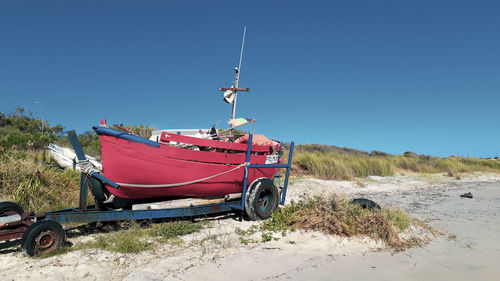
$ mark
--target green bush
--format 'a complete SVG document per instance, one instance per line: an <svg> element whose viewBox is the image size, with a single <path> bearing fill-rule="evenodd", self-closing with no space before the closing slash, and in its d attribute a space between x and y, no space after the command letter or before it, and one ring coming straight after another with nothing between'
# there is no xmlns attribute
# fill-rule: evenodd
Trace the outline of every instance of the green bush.
<svg viewBox="0 0 500 281"><path fill-rule="evenodd" d="M57 140L62 136L63 130L62 125L50 126L47 121L43 123L43 133L42 130L42 121L37 119L30 113L26 116L24 108L18 107L15 112L6 115L2 113L0 115L0 147L9 148L13 147L20 148L31 148L38 149L47 146L48 144Z"/></svg>

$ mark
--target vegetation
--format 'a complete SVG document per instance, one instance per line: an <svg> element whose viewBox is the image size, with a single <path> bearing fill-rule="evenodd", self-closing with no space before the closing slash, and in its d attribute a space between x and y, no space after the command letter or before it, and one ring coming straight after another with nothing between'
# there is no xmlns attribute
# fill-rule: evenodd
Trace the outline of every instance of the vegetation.
<svg viewBox="0 0 500 281"><path fill-rule="evenodd" d="M50 142L70 146L62 125L51 126L45 121L42 128L42 122L20 107L10 114L0 113L0 199L17 202L26 210L39 212L78 206L80 173L70 170L53 169L43 164L42 158L43 150ZM371 175L389 176L399 172L438 173L446 173L459 179L459 173L478 171L500 172L500 160L456 157L441 158L406 152L402 155L392 155L378 151L367 152L334 146L312 144L296 146L292 168L292 174L296 176L313 176L325 179L354 180ZM333 197L331 198L314 198L295 203L276 210L271 219L262 223L260 227L261 241L266 242L278 239L273 235L278 231L284 236L289 230L300 229L309 229L344 236L364 235L383 240L391 247L400 248L419 241L404 241L399 238L398 233L407 229L413 222L403 211L383 208L381 212L372 212L349 204L345 198ZM173 222L154 225L146 230L137 226L104 237L100 235L96 240L78 245L71 248L65 247L61 251L95 248L126 253L134 253L151 249L161 243L183 243L179 236L199 231L203 226L187 222ZM86 131L78 136L86 153L95 156L100 156L100 138L92 131ZM153 129L147 126L123 125L118 126L148 139ZM254 234L258 229L253 228L239 233L241 243L246 244L258 241L244 236ZM223 243L220 236L214 235L210 239ZM202 239L201 244L208 242Z"/></svg>
<svg viewBox="0 0 500 281"><path fill-rule="evenodd" d="M44 122L43 125L44 129L42 134L42 121L34 118L32 113L26 114L24 108L18 107L15 112L5 115L4 113L0 113L0 147L4 148L24 148L37 149L42 148L62 137L63 132L63 128L61 125L49 126L48 122Z"/></svg>
<svg viewBox="0 0 500 281"><path fill-rule="evenodd" d="M153 249L160 244L168 243L175 245L183 243L183 240L179 237L200 231L204 226L200 223L194 223L186 221L175 221L155 224L146 227L141 227L138 223L133 223L128 229L113 231L113 235L101 235L90 241L76 244L72 246L67 245L48 255L40 256L43 258L78 250L96 249L114 252L125 253L137 253Z"/></svg>
<svg viewBox="0 0 500 281"><path fill-rule="evenodd" d="M436 157L421 155L411 152L406 152L402 155L392 155L374 150L370 153L358 150L334 146L320 145L313 144L311 145L300 145L296 147L292 169L292 174L299 176L312 176L325 179L348 180L353 180L371 175L382 176L390 176L398 172L437 173L448 173L448 175L459 178L458 173L472 172L476 171L495 172L500 172L500 161L496 159L483 159L451 156L447 158Z"/></svg>
<svg viewBox="0 0 500 281"><path fill-rule="evenodd" d="M48 168L42 164L40 152L26 151L8 150L0 154L0 198L18 203L26 210L38 212L77 206L78 202L79 183L80 173L73 170L56 170Z"/></svg>
<svg viewBox="0 0 500 281"><path fill-rule="evenodd" d="M21 205L24 209L37 212L78 206L79 178L79 173L71 170L61 170L48 167L43 163L44 148L51 143L55 143L66 146L71 146L62 125L51 126L46 120L43 124L43 133L42 129L42 121L34 118L32 113L26 113L23 107L17 107L13 113L5 114L0 112L0 199L13 201ZM79 139L86 153L95 156L100 156L100 145L99 136L92 131L87 131L79 135ZM151 135L152 128L146 126L120 125L124 128L147 138Z"/></svg>
<svg viewBox="0 0 500 281"><path fill-rule="evenodd" d="M14 201L22 205L26 210L41 211L76 206L78 202L78 195L79 173L72 171L55 170L42 165L42 149L52 142L69 146L69 141L62 125L52 126L45 120L42 131L42 121L34 118L32 113L26 113L22 107L17 107L13 113L5 114L0 112L0 198ZM335 146L313 144L296 146L292 170L292 176L313 176L325 179L354 180L371 175L384 176L393 175L397 172L446 173L459 179L459 173L477 171L500 172L500 160L457 157L442 158L420 155L410 152L406 152L402 155L392 155L378 151L366 152L349 148L343 148ZM92 131L86 131L78 136L86 153L95 156L100 156L100 146L99 137ZM153 129L147 126L123 125L118 126L144 137L149 137Z"/></svg>
<svg viewBox="0 0 500 281"><path fill-rule="evenodd" d="M401 210L389 208L384 208L380 211L372 211L368 209L364 209L359 205L355 205L349 204L349 199L336 195L328 198L315 197L285 206L276 210L270 219L262 223L261 229L265 231L278 232L286 233L287 229L293 231L298 229L319 231L328 234L337 235L346 237L361 236L366 236L385 241L388 246L394 249L399 250L422 242L415 239L407 240L402 239L398 234L403 231L407 230L411 224L422 224L422 223L412 219L405 213ZM269 233L262 236L265 241L270 241L273 237Z"/></svg>
<svg viewBox="0 0 500 281"><path fill-rule="evenodd" d="M144 138L150 138L152 134L152 131L156 129L143 125L126 125L120 124L119 126L125 129L126 130L131 132L135 134Z"/></svg>
<svg viewBox="0 0 500 281"><path fill-rule="evenodd" d="M457 240L457 236L454 234L449 234L446 236L446 240L451 241L455 241Z"/></svg>

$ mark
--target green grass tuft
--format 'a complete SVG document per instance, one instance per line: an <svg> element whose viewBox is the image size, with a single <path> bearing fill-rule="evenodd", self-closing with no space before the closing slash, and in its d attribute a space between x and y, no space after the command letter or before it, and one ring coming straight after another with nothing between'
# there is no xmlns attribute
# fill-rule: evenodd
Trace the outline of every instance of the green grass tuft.
<svg viewBox="0 0 500 281"><path fill-rule="evenodd" d="M403 231L407 229L410 225L412 221L406 213L401 210L397 209L392 209L384 208L382 211L384 216L388 221L390 225L396 226L399 231Z"/></svg>
<svg viewBox="0 0 500 281"><path fill-rule="evenodd" d="M153 225L152 229L148 232L151 237L161 237L160 241L165 242L173 238L177 238L178 236L182 236L200 231L202 229L202 225L199 223L193 223L182 221L178 221L174 222L166 223L161 224Z"/></svg>
<svg viewBox="0 0 500 281"><path fill-rule="evenodd" d="M97 236L94 240L88 242L75 244L74 246L64 246L49 254L38 256L38 258L45 258L68 253L72 251L81 250L97 249L106 251L122 253L129 253L133 254L154 249L158 245L164 243L168 243L172 245L178 245L184 242L181 237L199 231L204 227L201 223L194 223L183 221L175 221L157 224L153 224L150 228L141 228L138 224L134 224L128 229L121 230L110 233Z"/></svg>

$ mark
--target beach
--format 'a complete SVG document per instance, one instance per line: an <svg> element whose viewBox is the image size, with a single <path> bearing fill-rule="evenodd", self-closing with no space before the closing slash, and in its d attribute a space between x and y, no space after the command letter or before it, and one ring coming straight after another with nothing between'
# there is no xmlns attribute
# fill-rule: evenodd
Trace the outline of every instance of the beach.
<svg viewBox="0 0 500 281"><path fill-rule="evenodd" d="M332 193L342 193L351 198L363 197L371 199L381 205L400 208L411 216L424 221L432 227L433 233L416 233L429 240L425 244L399 252L386 249L382 243L366 237L345 238L314 232L293 231L284 236L277 234L268 242L260 242L260 232L244 238L255 239L254 243L243 244L236 230L248 230L259 222L239 221L236 216L230 215L208 218L207 227L200 232L181 237L185 241L179 245L166 244L156 249L136 254L125 254L94 250L75 251L61 255L42 259L25 257L19 250L0 250L0 279L5 280L23 280L27 279L48 280L219 280L386 280L433 280L447 277L456 280L494 280L500 271L496 265L500 255L500 175L483 173L463 174L459 179L442 174L430 175L417 175L401 174L390 177L370 177L356 181L328 181L309 178L292 179L286 203L315 195L327 196ZM97 234L72 236L73 243L94 238ZM470 191L474 198L463 198L459 195Z"/></svg>

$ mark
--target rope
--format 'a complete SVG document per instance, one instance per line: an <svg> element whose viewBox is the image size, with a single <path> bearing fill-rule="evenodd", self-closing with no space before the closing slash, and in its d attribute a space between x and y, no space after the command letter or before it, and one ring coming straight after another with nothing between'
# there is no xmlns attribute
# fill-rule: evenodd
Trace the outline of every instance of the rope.
<svg viewBox="0 0 500 281"><path fill-rule="evenodd" d="M136 187L153 188L157 188L172 187L188 185L196 183L214 178L231 172L243 167L247 168L247 166L251 164L249 163L243 163L227 171L214 175L200 179L190 181L186 182L170 184L156 184L154 185L140 184L120 183L116 182L121 186L131 186Z"/></svg>
<svg viewBox="0 0 500 281"><path fill-rule="evenodd" d="M93 173L95 172L96 173L100 173L100 171L95 169L95 168L91 166L86 166L88 167L83 167L82 169L83 173L89 176Z"/></svg>

